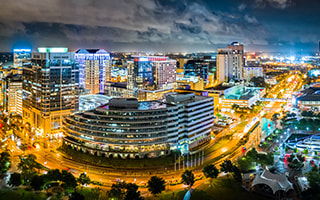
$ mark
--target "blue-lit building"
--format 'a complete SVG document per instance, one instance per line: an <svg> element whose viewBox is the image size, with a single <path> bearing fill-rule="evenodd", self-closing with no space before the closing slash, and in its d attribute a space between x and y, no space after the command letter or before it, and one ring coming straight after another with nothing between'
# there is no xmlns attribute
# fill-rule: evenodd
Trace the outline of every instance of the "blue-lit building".
<svg viewBox="0 0 320 200"><path fill-rule="evenodd" d="M134 63L128 63L128 88L130 89L135 88L153 90L159 90L163 89L174 88L176 84L176 60L171 60L167 57L153 56L138 56L134 58Z"/></svg>
<svg viewBox="0 0 320 200"><path fill-rule="evenodd" d="M188 60L184 67L184 78L199 77L204 80L204 82L208 81L209 75L208 70L209 72L209 62L207 62L203 60Z"/></svg>
<svg viewBox="0 0 320 200"><path fill-rule="evenodd" d="M13 52L13 58L14 66L13 64L14 69L13 73L16 74L22 74L22 70L23 66L28 65L30 64L31 58L31 49L14 49Z"/></svg>
<svg viewBox="0 0 320 200"><path fill-rule="evenodd" d="M79 65L79 87L84 90L88 90L90 94L98 94L104 92L105 84L106 81L111 81L111 65L110 54L106 50L102 49L80 49L76 51L75 58Z"/></svg>

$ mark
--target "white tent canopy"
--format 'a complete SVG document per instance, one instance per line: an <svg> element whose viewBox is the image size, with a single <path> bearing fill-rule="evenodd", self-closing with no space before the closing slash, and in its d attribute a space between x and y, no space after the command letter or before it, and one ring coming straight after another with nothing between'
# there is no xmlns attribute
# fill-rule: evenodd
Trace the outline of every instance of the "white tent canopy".
<svg viewBox="0 0 320 200"><path fill-rule="evenodd" d="M282 190L283 191L287 192L291 189L293 189L293 187L292 185L284 174L274 174L267 170L264 170L260 175L256 175L253 181L252 186L253 187L260 184L264 184L269 186L272 190L274 194L278 191Z"/></svg>

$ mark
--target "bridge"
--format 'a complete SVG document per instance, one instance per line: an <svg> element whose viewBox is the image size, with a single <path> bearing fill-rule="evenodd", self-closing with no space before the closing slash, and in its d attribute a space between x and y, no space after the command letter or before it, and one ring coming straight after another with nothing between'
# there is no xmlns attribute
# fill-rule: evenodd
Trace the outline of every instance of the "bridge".
<svg viewBox="0 0 320 200"><path fill-rule="evenodd" d="M280 99L276 98L261 98L260 101L276 102L290 102L293 100L290 98L278 98Z"/></svg>

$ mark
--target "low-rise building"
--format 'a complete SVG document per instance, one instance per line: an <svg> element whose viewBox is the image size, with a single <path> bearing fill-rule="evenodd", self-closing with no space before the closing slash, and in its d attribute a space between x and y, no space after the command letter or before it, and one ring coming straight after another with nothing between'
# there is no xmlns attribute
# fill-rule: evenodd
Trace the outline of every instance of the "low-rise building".
<svg viewBox="0 0 320 200"><path fill-rule="evenodd" d="M171 149L178 149L183 153L187 152L191 149L198 146L211 139L210 133L213 125L213 99L208 97L198 96L191 94L175 94L167 96L166 101L150 101L140 102L136 99L132 98L115 98L110 100L109 103L91 110L76 113L64 119L63 126L66 137L64 139L65 144L77 150L107 157L137 158L150 157L156 157L169 154Z"/></svg>
<svg viewBox="0 0 320 200"><path fill-rule="evenodd" d="M311 87L300 92L297 96L293 98L293 104L297 106L301 109L304 110L308 110L313 109L320 110L320 84L318 84L311 86Z"/></svg>

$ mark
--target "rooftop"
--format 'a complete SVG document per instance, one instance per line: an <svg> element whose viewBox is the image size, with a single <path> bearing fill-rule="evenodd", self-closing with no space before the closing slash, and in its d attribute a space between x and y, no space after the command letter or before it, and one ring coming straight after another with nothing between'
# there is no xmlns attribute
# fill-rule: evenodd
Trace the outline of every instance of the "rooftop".
<svg viewBox="0 0 320 200"><path fill-rule="evenodd" d="M213 87L206 88L206 90L225 90L230 88L234 86L226 85L224 85L220 84L220 85Z"/></svg>
<svg viewBox="0 0 320 200"><path fill-rule="evenodd" d="M154 110L167 108L168 105L167 104L160 101L140 101L142 102L138 102L137 107L127 107L126 108L124 104L123 106L125 107L111 107L109 109L109 104L106 104L100 107L101 108L108 110L111 109L128 110ZM122 103L121 101L120 103Z"/></svg>
<svg viewBox="0 0 320 200"><path fill-rule="evenodd" d="M297 100L300 101L320 101L320 84L316 84L318 85L315 85L309 88L304 90L298 95Z"/></svg>

